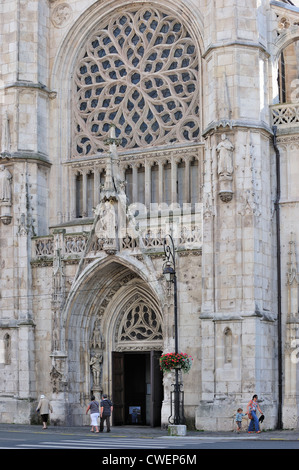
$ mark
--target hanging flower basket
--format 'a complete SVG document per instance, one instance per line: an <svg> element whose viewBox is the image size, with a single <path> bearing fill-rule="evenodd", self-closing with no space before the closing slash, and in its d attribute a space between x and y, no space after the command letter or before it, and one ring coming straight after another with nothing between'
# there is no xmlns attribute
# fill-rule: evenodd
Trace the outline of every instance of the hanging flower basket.
<svg viewBox="0 0 299 470"><path fill-rule="evenodd" d="M184 373L188 373L190 371L192 364L193 358L189 355L181 353L165 353L167 354L163 354L160 358L160 369L164 372L169 372L174 369L178 368L182 370Z"/></svg>

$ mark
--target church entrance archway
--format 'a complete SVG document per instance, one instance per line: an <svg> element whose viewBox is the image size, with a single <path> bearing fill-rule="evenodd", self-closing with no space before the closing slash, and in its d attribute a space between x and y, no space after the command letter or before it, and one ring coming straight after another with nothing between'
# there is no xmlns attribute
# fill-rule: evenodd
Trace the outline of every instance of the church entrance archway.
<svg viewBox="0 0 299 470"><path fill-rule="evenodd" d="M114 401L113 425L135 424L135 413L138 412L137 424L159 426L161 422L161 410L163 395L162 376L159 365L159 358L164 348L164 326L161 306L160 291L153 289L154 282L149 282L145 269L139 270L137 265L113 256L88 266L81 279L74 287L74 294L70 296L68 308L66 312L66 337L68 368L68 385L69 421L73 424L87 424L88 418L85 414L86 407L92 394L99 400L104 392Z"/></svg>

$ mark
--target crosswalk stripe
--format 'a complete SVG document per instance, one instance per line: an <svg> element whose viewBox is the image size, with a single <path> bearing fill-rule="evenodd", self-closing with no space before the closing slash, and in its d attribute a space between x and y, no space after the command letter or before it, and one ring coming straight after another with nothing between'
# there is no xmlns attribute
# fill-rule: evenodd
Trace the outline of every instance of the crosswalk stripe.
<svg viewBox="0 0 299 470"><path fill-rule="evenodd" d="M54 442L45 441L39 444L19 444L18 447L28 447L56 448L60 448L64 447L69 449L74 448L118 448L122 447L127 448L132 446L132 448L151 449L165 449L165 445L161 445L161 442L154 441L146 442L146 440L137 440L129 439L125 440L121 439L110 440L106 439L96 441L87 439L88 440L65 440L60 442L52 443Z"/></svg>
<svg viewBox="0 0 299 470"><path fill-rule="evenodd" d="M158 443L159 447L160 448L164 448L165 446L162 447L160 441L159 443L151 441L152 442L144 442L136 441L132 439L127 441L121 441L117 440L109 441L105 439L106 440L95 442L90 442L89 440L83 441L66 441L59 443L60 445L67 444L73 444L75 443L79 445L83 445L100 446L105 446L107 445L115 447L124 446L132 445L140 447L152 448L157 446ZM53 444L51 443L45 442L47 443L45 444Z"/></svg>
<svg viewBox="0 0 299 470"><path fill-rule="evenodd" d="M37 444L36 445L32 444L22 444L16 447L18 447L31 449L34 448L34 449L39 448L45 449L46 448L57 449L61 449L62 447L56 444L51 445L47 445ZM71 449L80 449L78 448L85 449L90 449L90 447L86 446L87 447L72 446L68 446L64 448Z"/></svg>

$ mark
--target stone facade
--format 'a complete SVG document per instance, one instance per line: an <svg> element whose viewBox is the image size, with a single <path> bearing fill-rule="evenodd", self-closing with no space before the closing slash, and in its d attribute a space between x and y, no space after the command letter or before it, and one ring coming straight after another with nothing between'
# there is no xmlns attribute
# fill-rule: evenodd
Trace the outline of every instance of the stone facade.
<svg viewBox="0 0 299 470"><path fill-rule="evenodd" d="M0 0L0 118L1 122L0 183L0 422L29 423L36 419L35 408L41 392L50 399L54 410L51 420L58 424L88 424L85 412L92 391L99 398L102 392L110 394L120 409L120 423L129 404L126 366L118 376L116 364L145 356L144 424L168 424L172 374L164 374L160 418L154 421L154 357L174 349L174 289L163 277L165 235L171 234L175 243L175 256L178 281L178 326L179 350L194 357L190 373L183 376L186 424L207 430L231 430L235 411L257 393L266 417L266 427L298 428L298 276L296 244L299 236L298 207L298 79L299 9L290 2L275 1L171 0L129 2L125 0ZM127 392L119 396L118 379Z"/></svg>

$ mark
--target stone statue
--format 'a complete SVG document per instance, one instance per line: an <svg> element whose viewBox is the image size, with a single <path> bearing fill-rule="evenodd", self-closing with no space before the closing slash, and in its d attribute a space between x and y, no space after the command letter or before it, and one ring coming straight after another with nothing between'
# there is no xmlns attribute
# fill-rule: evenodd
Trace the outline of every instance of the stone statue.
<svg viewBox="0 0 299 470"><path fill-rule="evenodd" d="M8 169L6 169L4 165L0 165L0 204L5 203L9 205L11 202L11 182L12 176Z"/></svg>
<svg viewBox="0 0 299 470"><path fill-rule="evenodd" d="M99 322L100 321L96 320L94 329L92 337L90 344L91 347L95 349L101 349L103 348L103 344L101 334Z"/></svg>
<svg viewBox="0 0 299 470"><path fill-rule="evenodd" d="M218 176L226 176L230 177L233 172L233 153L234 147L225 134L222 134L220 143L217 145L216 149L218 156Z"/></svg>
<svg viewBox="0 0 299 470"><path fill-rule="evenodd" d="M91 358L90 363L90 364L93 376L93 385L97 388L100 384L101 364L103 359L102 354L96 354Z"/></svg>

